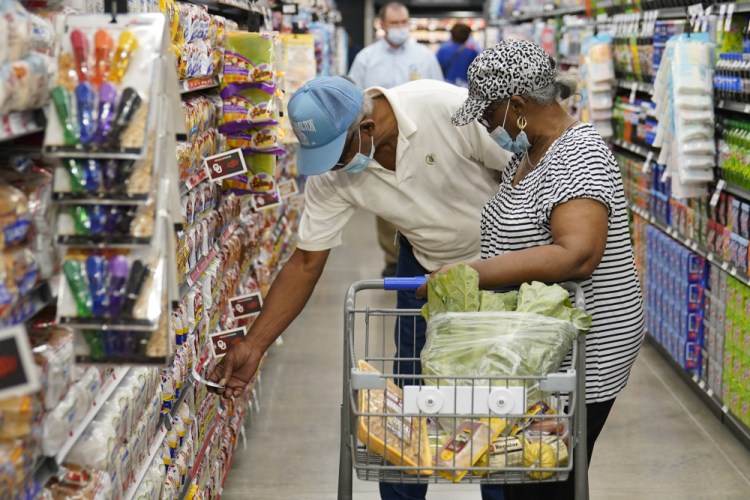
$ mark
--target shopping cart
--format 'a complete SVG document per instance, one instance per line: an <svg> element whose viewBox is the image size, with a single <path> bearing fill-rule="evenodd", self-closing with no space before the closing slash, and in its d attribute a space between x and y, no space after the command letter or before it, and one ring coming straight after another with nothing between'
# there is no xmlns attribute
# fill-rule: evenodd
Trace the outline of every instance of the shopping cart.
<svg viewBox="0 0 750 500"><path fill-rule="evenodd" d="M576 500L588 500L585 387L585 336L578 334L569 355L569 368L540 377L528 376L506 377L497 376L467 377L442 377L436 384L436 375L394 374L393 362L413 362L419 359L397 359L392 353L394 327L401 322L416 324L421 311L385 308L382 290L414 290L426 280L420 277L359 281L350 286L345 300L343 398L341 410L341 434L338 499L352 499L353 469L359 479L395 483L438 483L521 484L564 481L573 473ZM585 309L583 291L576 283L562 283L573 296L576 307ZM535 405L537 396L544 403Z"/></svg>

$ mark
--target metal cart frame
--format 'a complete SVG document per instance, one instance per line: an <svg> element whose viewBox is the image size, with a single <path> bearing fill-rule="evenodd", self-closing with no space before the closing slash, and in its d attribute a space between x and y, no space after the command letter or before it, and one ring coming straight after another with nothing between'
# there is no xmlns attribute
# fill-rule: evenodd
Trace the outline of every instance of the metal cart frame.
<svg viewBox="0 0 750 500"><path fill-rule="evenodd" d="M413 317L420 314L420 310L407 310L376 308L357 308L357 293L367 290L414 290L426 280L422 277L414 278L391 278L359 281L351 285L346 295L344 307L343 386L341 410L341 432L338 495L338 500L352 500L353 470L357 469L361 478L391 482L420 483L453 482L436 475L420 475L417 467L399 466L384 463L386 459L378 457L379 464L362 457L367 455L357 437L357 418L364 415L357 410L357 395L359 390L381 390L386 388L386 379L390 374L365 373L358 370L355 349L355 324L358 316L363 316L369 336L370 320L373 316ZM542 390L549 393L566 394L567 410L565 418L569 418L569 445L572 449L567 469L553 469L562 472L547 478L545 482L560 481L566 479L571 471L574 475L575 500L588 500L587 433L585 391L585 335L578 335L572 349L572 366L565 372L552 373L545 377L536 377ZM509 467L501 469L494 469L486 467L470 467L485 473L482 477L466 473L465 481L483 484L538 484L538 480L529 479L529 470L522 467ZM574 295L576 308L585 309L585 301L582 289L577 283L567 282L560 285ZM523 414L510 416L525 417L527 422L533 417L524 410ZM389 475L393 479L393 471L404 480L388 481ZM457 412L446 415L455 419L464 415ZM421 413L404 415L408 417L429 417ZM502 418L504 415L491 412L486 416ZM418 379L427 377L419 375L408 377ZM478 417L473 414L469 417L472 421ZM373 417L386 416L377 412ZM459 379L468 377L449 377ZM523 379L532 377L513 377ZM441 467L429 467L434 470Z"/></svg>

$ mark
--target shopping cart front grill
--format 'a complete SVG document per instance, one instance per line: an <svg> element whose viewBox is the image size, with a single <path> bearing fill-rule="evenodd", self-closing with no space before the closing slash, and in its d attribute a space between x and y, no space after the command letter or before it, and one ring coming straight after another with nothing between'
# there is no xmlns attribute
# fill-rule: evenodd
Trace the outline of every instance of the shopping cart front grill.
<svg viewBox="0 0 750 500"><path fill-rule="evenodd" d="M565 481L574 472L576 500L588 499L587 466L573 468L574 463L586 464L585 352L584 335L578 335L571 348L571 368L543 376L450 376L415 373L395 368L398 363L420 363L419 356L401 358L393 353L393 333L398 322L421 322L420 311L368 306L363 297L366 290L385 290L389 280L370 280L354 283L347 293L345 307L344 365L339 483L339 499L351 499L354 469L358 479L394 483L448 483L517 484ZM563 284L575 297L577 307L584 308L583 294L577 284ZM417 288L409 282L406 287Z"/></svg>

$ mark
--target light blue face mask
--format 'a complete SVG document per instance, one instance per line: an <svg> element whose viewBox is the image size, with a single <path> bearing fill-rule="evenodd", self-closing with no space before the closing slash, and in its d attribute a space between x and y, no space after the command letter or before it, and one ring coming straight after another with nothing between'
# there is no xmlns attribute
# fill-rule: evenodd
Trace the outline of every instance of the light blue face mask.
<svg viewBox="0 0 750 500"><path fill-rule="evenodd" d="M510 101L509 100L502 126L497 127L490 133L490 137L502 148L514 154L521 154L527 151L531 145L526 134L522 129L515 140L511 139L504 127L508 114Z"/></svg>
<svg viewBox="0 0 750 500"><path fill-rule="evenodd" d="M356 153L352 160L339 170L339 172L345 172L351 174L362 172L369 164L374 157L375 151L374 140L371 136L371 148L369 156L366 156L359 152ZM358 139L361 149L361 133L358 129Z"/></svg>

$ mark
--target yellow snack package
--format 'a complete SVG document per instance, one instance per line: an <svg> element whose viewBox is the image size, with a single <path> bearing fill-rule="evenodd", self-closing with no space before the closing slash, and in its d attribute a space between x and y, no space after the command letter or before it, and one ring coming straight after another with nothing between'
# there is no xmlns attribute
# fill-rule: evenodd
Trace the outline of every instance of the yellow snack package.
<svg viewBox="0 0 750 500"><path fill-rule="evenodd" d="M396 466L426 467L422 469L404 471L409 474L432 475L433 457L430 449L425 418L399 416L403 411L403 394L401 389L388 379L386 390L363 389L358 391L359 412L366 415L358 417L358 437L365 445L370 452L383 457L390 463ZM379 373L378 370L365 361L359 360L358 365L360 371ZM367 416L379 413L393 414L393 416Z"/></svg>

